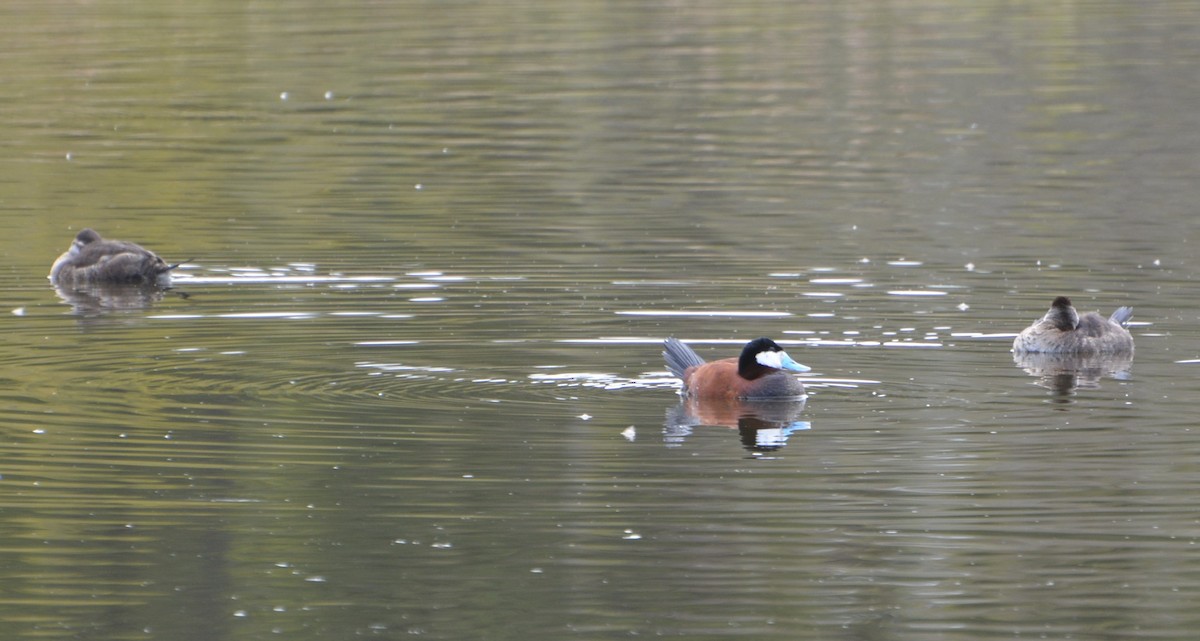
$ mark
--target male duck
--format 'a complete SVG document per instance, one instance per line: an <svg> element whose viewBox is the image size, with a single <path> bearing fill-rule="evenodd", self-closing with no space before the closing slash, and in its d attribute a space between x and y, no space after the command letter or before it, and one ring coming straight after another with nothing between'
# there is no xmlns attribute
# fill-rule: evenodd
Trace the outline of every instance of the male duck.
<svg viewBox="0 0 1200 641"><path fill-rule="evenodd" d="M665 340L663 353L668 369L683 382L683 395L702 400L769 399L797 398L804 395L804 385L788 372L803 372L811 369L795 361L777 344L769 338L758 338L746 344L739 357L706 362L684 343L673 337Z"/></svg>

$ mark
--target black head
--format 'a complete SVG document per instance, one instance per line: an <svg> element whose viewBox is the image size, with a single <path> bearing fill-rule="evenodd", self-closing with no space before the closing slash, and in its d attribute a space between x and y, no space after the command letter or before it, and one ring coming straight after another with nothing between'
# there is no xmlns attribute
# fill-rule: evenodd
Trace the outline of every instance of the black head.
<svg viewBox="0 0 1200 641"><path fill-rule="evenodd" d="M741 353L738 362L738 374L749 381L771 372L773 368L768 368L759 362L758 355L763 352L784 352L783 348L769 338L763 337L752 340L746 344Z"/></svg>
<svg viewBox="0 0 1200 641"><path fill-rule="evenodd" d="M1078 314L1069 298L1065 296L1060 296L1055 298L1050 309L1043 319L1053 324L1058 329L1062 331L1069 331L1074 330L1078 326L1079 320Z"/></svg>

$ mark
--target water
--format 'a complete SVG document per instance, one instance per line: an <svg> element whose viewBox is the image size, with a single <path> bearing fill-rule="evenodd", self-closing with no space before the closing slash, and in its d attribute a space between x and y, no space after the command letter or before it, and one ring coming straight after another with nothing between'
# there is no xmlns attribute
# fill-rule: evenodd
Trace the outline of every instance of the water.
<svg viewBox="0 0 1200 641"><path fill-rule="evenodd" d="M0 616L10 639L474 638L1099 639L1190 639L1197 625L1196 427L1195 185L1200 15L1186 2L1043 6L916 4L480 4L399 3L345 5L24 3L5 4L6 162L0 189L6 316L0 498ZM708 409L681 404L659 356L665 335L684 337L706 358L732 356L749 338L770 335L811 368L805 405ZM1008 353L1012 337L1063 293L1083 311L1135 307L1136 358L1076 378L1039 371ZM82 226L145 244L184 266L173 291L56 293L44 274Z"/></svg>

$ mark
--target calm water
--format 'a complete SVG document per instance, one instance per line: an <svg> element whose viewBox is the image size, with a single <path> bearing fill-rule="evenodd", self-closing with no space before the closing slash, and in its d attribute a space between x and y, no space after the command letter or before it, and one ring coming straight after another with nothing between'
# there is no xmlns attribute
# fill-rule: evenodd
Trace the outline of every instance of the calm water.
<svg viewBox="0 0 1200 641"><path fill-rule="evenodd" d="M274 638L593 639L634 637L828 639L1192 639L1200 624L1200 515L1195 508L1200 459L1195 209L1200 152L1200 10L1192 3L723 3L577 3L5 3L0 77L4 77L1 288L5 300L0 478L0 614L6 639L247 639ZM757 335L774 336L812 370L807 404L723 409L682 406L658 354L665 335L687 338L706 358L731 355ZM1069 377L1012 360L1010 339L1063 293L1085 311L1134 305L1137 358ZM56 292L44 274L82 226L146 244L173 261L190 259L172 292Z"/></svg>

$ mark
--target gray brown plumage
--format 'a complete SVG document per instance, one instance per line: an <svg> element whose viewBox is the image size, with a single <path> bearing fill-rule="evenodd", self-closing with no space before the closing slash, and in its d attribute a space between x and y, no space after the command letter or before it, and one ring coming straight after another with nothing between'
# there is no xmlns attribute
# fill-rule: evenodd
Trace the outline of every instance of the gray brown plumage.
<svg viewBox="0 0 1200 641"><path fill-rule="evenodd" d="M1053 302L1051 307L1042 318L1024 330L1014 339L1013 353L1079 354L1120 354L1132 352L1134 348L1132 336L1126 327L1133 314L1132 307L1119 307L1108 319L1095 312L1090 312L1080 315L1066 296L1059 296Z"/></svg>
<svg viewBox="0 0 1200 641"><path fill-rule="evenodd" d="M54 262L49 275L50 280L57 285L67 285L89 283L131 283L170 285L170 273L178 264L168 264L156 254L132 242L104 239L94 230L87 228L78 233L69 249Z"/></svg>

